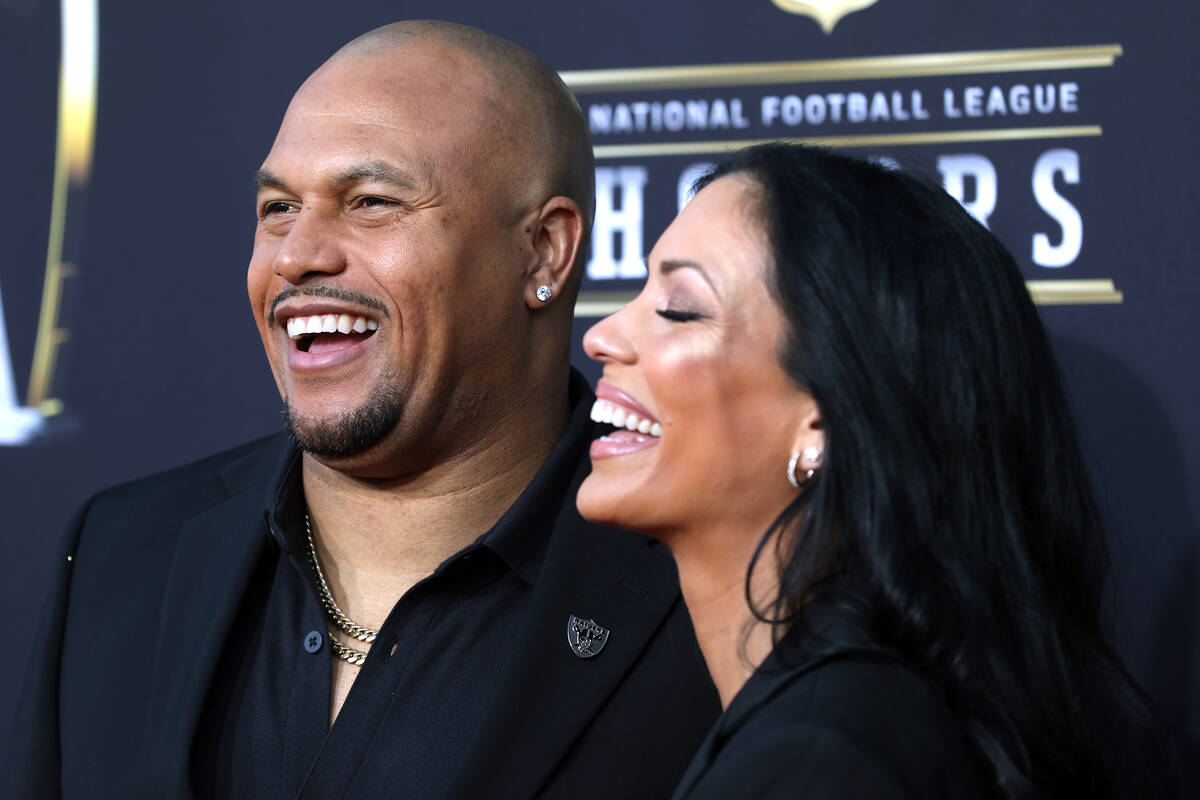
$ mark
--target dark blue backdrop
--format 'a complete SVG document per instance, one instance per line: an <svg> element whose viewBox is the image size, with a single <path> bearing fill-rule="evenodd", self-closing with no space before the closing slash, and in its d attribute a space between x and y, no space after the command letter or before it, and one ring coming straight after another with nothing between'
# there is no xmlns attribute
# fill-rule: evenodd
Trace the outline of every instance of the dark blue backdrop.
<svg viewBox="0 0 1200 800"><path fill-rule="evenodd" d="M1131 668L1156 697L1192 763L1200 753L1200 662L1197 507L1200 444L1197 303L1200 285L1190 248L1195 220L1193 196L1200 172L1193 150L1200 133L1195 101L1200 84L1193 66L1200 12L1183 0L1099 6L1080 0L968 3L886 0L843 18L828 35L809 17L784 12L769 0L674 2L375 3L366 8L304 0L287 4L213 0L202 5L100 0L98 114L91 177L69 194L63 256L77 268L64 282L58 325L67 332L45 397L62 402L36 439L0 448L0 562L8 576L0 590L9 619L10 654L0 669L0 750L43 597L54 543L74 508L96 489L206 454L279 427L278 402L247 307L243 280L254 220L251 176L268 149L291 92L333 49L360 32L393 19L432 16L470 23L522 43L562 71L831 59L968 51L1120 45L1110 65L959 74L844 78L717 87L712 73L684 87L640 89L627 84L580 96L584 104L734 98L744 100L747 128L595 135L597 146L648 143L655 152L606 151L601 168L644 168L642 236L646 252L675 211L676 181L686 165L715 156L679 154L676 144L776 135L883 135L881 142L856 149L936 171L943 155L981 154L995 167L997 199L989 224L1012 247L1030 280L1110 279L1123 302L1043 306L1044 320L1055 338L1114 539L1118 636ZM42 298L54 172L60 9L50 0L0 0L0 139L6 190L0 193L0 292L18 403L27 403ZM762 95L921 90L931 119L766 129L760 124ZM976 119L946 119L941 91L979 87L1075 82L1078 108L1018 119L1011 113ZM1079 158L1079 180L1051 174L1051 185L1080 215L1083 239L1077 258L1061 269L1041 267L1032 260L1031 235L1042 231L1057 245L1060 224L1035 199L1032 172L1041 153L1068 148ZM905 144L896 134L1032 127L1083 126L1086 132ZM588 283L588 292L633 289L630 280ZM979 179L967 179L964 200L980 190Z"/></svg>

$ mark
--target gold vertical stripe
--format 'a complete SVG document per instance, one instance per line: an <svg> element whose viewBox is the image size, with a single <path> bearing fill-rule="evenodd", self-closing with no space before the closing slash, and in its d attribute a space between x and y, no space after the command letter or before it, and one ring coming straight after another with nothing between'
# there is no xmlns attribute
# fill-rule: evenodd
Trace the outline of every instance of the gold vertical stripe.
<svg viewBox="0 0 1200 800"><path fill-rule="evenodd" d="M63 79L59 126L65 131L67 163L73 182L80 183L86 180L92 159L97 96L98 46L98 0L62 0L62 40L61 71Z"/></svg>
<svg viewBox="0 0 1200 800"><path fill-rule="evenodd" d="M68 197L72 182L82 186L90 170L93 153L97 98L99 32L98 25L98 0L61 0L60 22L62 29L58 90L59 99L51 211L44 282L27 397L27 406L41 408L47 415L61 410L61 403L49 397L60 344L67 339L67 332L58 327L61 304L63 279L71 272L71 267L62 262L66 228Z"/></svg>
<svg viewBox="0 0 1200 800"><path fill-rule="evenodd" d="M69 188L68 137L63 122L64 116L63 107L66 103L65 76L60 70L59 86L60 102L48 243L41 305L26 404L30 407L37 407L47 399L54 370L59 342L56 332L61 301L62 277L62 255L65 236L66 213ZM63 25L68 24L64 16Z"/></svg>

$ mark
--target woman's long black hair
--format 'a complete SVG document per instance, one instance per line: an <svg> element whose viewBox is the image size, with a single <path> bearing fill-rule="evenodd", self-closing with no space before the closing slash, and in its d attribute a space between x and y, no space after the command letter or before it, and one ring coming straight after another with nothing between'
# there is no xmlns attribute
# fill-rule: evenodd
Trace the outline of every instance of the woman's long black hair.
<svg viewBox="0 0 1200 800"><path fill-rule="evenodd" d="M1140 776L1147 797L1171 790L1168 750L1144 695L1121 665L1105 626L1108 550L1054 356L1021 274L1003 245L938 186L921 176L813 148L772 143L741 151L698 182L697 189L730 173L751 180L774 260L772 289L790 329L779 358L787 372L813 395L821 411L825 448L821 468L761 541L781 546L779 598L764 615L782 629L794 623L806 602L822 595L852 610L873 640L936 682L1003 797L1124 796L1127 776Z"/></svg>

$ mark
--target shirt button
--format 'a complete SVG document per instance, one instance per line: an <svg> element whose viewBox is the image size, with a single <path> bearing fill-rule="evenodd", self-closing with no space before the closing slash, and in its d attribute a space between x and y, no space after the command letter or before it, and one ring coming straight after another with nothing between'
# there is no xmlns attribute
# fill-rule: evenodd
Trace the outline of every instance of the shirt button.
<svg viewBox="0 0 1200 800"><path fill-rule="evenodd" d="M304 648L310 654L318 652L321 648L323 643L323 636L318 630L312 630L304 638Z"/></svg>

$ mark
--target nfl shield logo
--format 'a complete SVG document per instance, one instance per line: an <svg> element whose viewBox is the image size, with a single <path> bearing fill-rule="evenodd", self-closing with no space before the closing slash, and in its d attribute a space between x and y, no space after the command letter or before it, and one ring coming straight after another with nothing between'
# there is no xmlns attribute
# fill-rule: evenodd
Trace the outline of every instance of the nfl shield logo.
<svg viewBox="0 0 1200 800"><path fill-rule="evenodd" d="M850 13L867 8L875 4L879 0L771 0L777 7L790 13L808 16L817 21L826 34L830 34L839 20Z"/></svg>
<svg viewBox="0 0 1200 800"><path fill-rule="evenodd" d="M575 655L581 658L590 658L597 655L604 647L608 639L610 631L598 625L593 620L580 618L570 614L568 622L567 633L568 643Z"/></svg>

